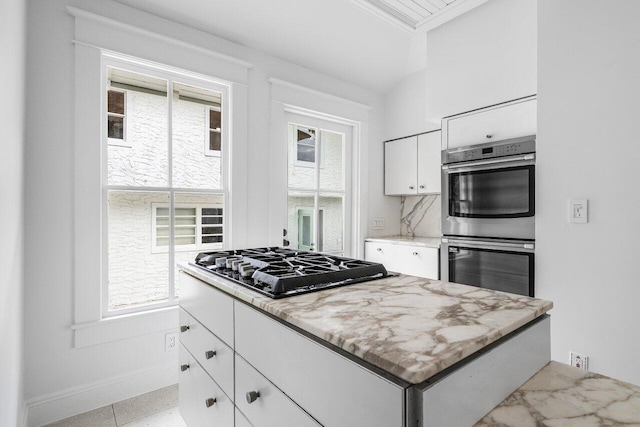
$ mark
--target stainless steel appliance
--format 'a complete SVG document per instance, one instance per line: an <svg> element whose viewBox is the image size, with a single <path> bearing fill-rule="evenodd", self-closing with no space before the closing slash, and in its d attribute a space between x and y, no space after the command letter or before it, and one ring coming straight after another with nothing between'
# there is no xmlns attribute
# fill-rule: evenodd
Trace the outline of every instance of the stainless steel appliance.
<svg viewBox="0 0 640 427"><path fill-rule="evenodd" d="M516 239L535 239L535 136L531 136L492 143L482 144L443 151L442 182L442 234L452 236L486 237Z"/></svg>
<svg viewBox="0 0 640 427"><path fill-rule="evenodd" d="M280 298L387 277L391 275L382 264L313 252L274 247L199 253L192 264L214 275L220 276L272 298Z"/></svg>
<svg viewBox="0 0 640 427"><path fill-rule="evenodd" d="M521 241L496 239L452 238L442 238L442 273L444 280L533 297L534 293L534 253L535 245L530 241Z"/></svg>
<svg viewBox="0 0 640 427"><path fill-rule="evenodd" d="M443 243L441 247L441 275L444 280L530 296L534 296L535 178L535 135L519 138L464 147L443 151L442 182L442 225Z"/></svg>

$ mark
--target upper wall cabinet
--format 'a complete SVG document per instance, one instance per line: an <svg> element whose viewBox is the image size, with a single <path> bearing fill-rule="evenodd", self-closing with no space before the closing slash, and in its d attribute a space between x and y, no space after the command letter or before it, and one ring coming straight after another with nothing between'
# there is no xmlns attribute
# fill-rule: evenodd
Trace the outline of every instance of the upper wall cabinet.
<svg viewBox="0 0 640 427"><path fill-rule="evenodd" d="M528 97L522 99L446 118L442 120L443 144L443 149L449 149L484 143L509 139L524 136L536 134L537 114L537 103L535 97Z"/></svg>
<svg viewBox="0 0 640 427"><path fill-rule="evenodd" d="M414 136L385 142L385 195L408 195L440 193L440 179L441 157L440 151L441 143L441 131L434 131Z"/></svg>

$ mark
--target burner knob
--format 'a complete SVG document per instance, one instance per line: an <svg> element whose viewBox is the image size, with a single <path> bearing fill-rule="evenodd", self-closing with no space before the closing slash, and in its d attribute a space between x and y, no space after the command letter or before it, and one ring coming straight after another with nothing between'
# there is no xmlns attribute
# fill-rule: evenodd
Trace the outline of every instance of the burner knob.
<svg viewBox="0 0 640 427"><path fill-rule="evenodd" d="M183 325L181 326L180 327L180 332L185 332L191 328L187 325Z"/></svg>
<svg viewBox="0 0 640 427"><path fill-rule="evenodd" d="M254 402L260 397L260 393L257 391L251 391L246 393L246 399L248 404L250 404Z"/></svg>
<svg viewBox="0 0 640 427"><path fill-rule="evenodd" d="M207 398L205 402L207 408L208 408L214 405L216 402L217 401L216 398Z"/></svg>
<svg viewBox="0 0 640 427"><path fill-rule="evenodd" d="M216 351L206 351L205 353L205 357L206 359L210 359L212 358L216 355Z"/></svg>
<svg viewBox="0 0 640 427"><path fill-rule="evenodd" d="M189 370L189 364L184 364L180 366L181 371L183 372L187 370L188 368Z"/></svg>

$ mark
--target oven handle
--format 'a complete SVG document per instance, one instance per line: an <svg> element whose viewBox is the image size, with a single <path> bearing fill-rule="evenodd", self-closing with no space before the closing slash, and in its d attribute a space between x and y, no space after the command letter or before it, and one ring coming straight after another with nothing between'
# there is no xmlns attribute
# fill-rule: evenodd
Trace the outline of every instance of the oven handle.
<svg viewBox="0 0 640 427"><path fill-rule="evenodd" d="M535 154L531 153L532 154L527 154L518 156L514 156L492 159L464 162L454 164L444 165L442 167L443 170L455 169L472 167L479 166L489 165L520 161L528 161L535 160Z"/></svg>
<svg viewBox="0 0 640 427"><path fill-rule="evenodd" d="M535 243L526 243L504 242L495 242L467 240L443 238L442 243L458 244L474 246L486 247L513 248L520 249L535 250Z"/></svg>

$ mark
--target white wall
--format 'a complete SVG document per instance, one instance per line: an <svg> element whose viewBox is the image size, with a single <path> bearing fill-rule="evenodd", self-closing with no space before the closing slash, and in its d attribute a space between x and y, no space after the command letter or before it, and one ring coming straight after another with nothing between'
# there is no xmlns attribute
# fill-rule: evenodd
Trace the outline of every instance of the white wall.
<svg viewBox="0 0 640 427"><path fill-rule="evenodd" d="M538 14L539 20L538 133L536 239L536 277L538 296L555 302L552 314L552 358L567 363L570 350L590 356L590 370L640 385L640 370L637 363L640 350L637 327L640 323L640 265L638 261L640 233L634 213L640 211L637 170L640 157L638 112L640 64L640 28L636 20L640 13L640 3L635 0L619 0L613 3L605 0L540 0ZM568 198L589 198L589 223L571 225L567 220Z"/></svg>
<svg viewBox="0 0 640 427"><path fill-rule="evenodd" d="M68 4L93 11L138 27L165 34L254 64L249 73L248 98L248 151L239 153L233 176L250 180L247 193L232 196L245 199L248 205L246 223L246 241L253 246L281 243L269 237L280 233L270 231L269 204L275 200L272 176L275 172L270 164L271 84L267 79L273 77L366 105L381 106L380 98L369 91L321 74L265 55L202 32L153 17L106 0L34 0L29 3L29 29L27 75L27 117L36 118L27 129L26 156L26 223L25 244L30 259L46 250L45 255L38 259L37 267L25 270L25 397L29 404L30 424L47 422L156 388L176 379L177 354L164 352L164 331L83 348L74 348L72 326L74 322L74 119L74 19L64 10ZM377 214L389 209L379 185L375 193L362 195L370 213ZM382 145L381 126L366 130L364 144ZM362 121L375 121L376 110ZM370 173L382 182L380 169ZM310 91L305 98L310 99L317 95Z"/></svg>
<svg viewBox="0 0 640 427"><path fill-rule="evenodd" d="M0 70L0 81L5 82L2 101L0 105L0 117L3 117L2 134L2 153L0 157L0 195L2 202L0 213L0 246L2 250L0 257L0 340L3 344L0 367L0 426L17 426L22 424L23 412L23 242L24 222L23 218L24 166L23 159L24 137L24 54L26 23L26 0L8 0L3 3L0 15L0 56L2 63Z"/></svg>
<svg viewBox="0 0 640 427"><path fill-rule="evenodd" d="M432 120L536 93L536 62L537 0L492 0L449 22L427 33L427 117Z"/></svg>

